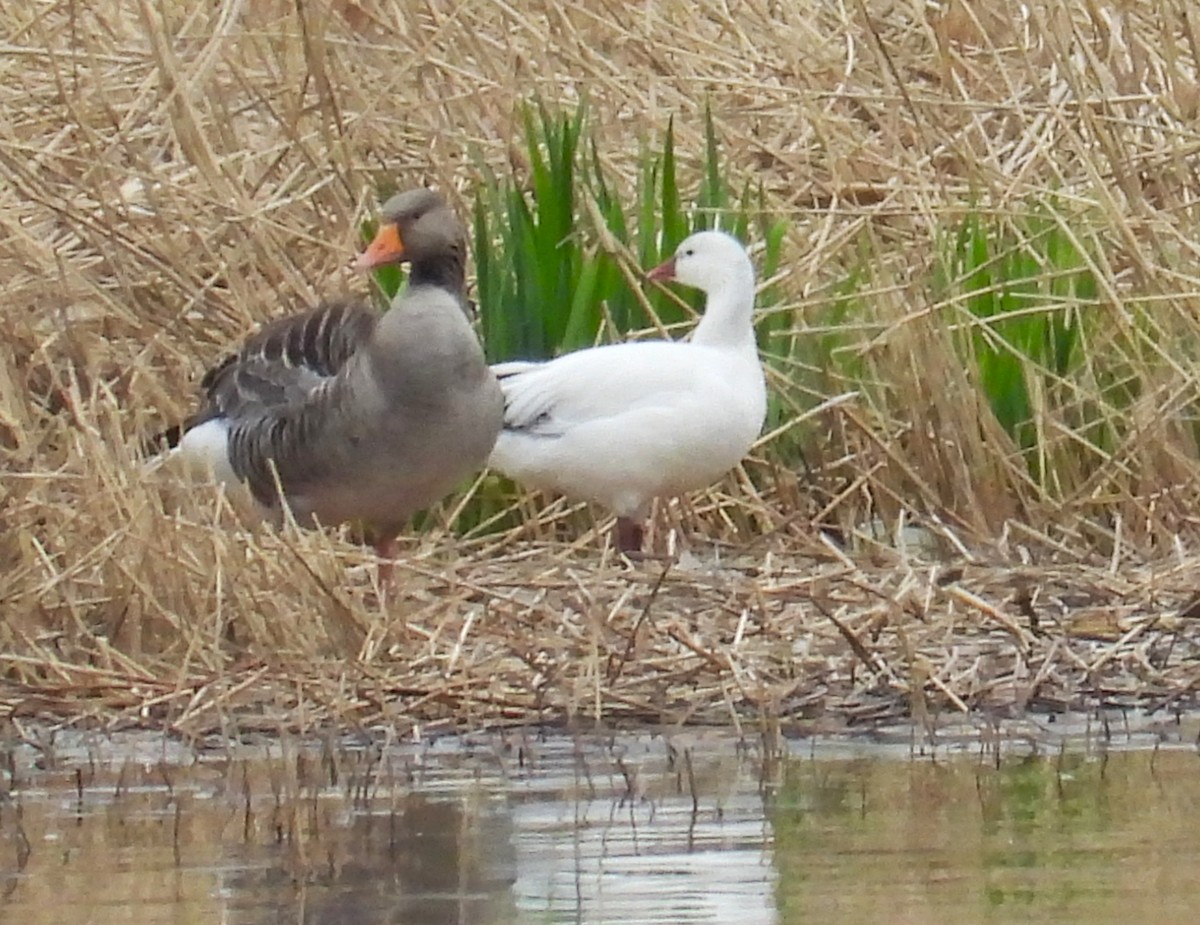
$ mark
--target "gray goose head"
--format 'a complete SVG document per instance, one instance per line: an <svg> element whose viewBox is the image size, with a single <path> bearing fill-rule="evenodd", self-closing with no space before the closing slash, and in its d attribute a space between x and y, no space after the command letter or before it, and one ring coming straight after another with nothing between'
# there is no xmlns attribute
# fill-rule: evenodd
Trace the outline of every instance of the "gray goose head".
<svg viewBox="0 0 1200 925"><path fill-rule="evenodd" d="M434 284L459 293L463 289L465 275L466 232L458 219L440 194L430 189L418 188L393 195L383 206L380 225L374 238L354 263L355 269L368 271L379 267L407 262L411 265L409 285Z"/></svg>

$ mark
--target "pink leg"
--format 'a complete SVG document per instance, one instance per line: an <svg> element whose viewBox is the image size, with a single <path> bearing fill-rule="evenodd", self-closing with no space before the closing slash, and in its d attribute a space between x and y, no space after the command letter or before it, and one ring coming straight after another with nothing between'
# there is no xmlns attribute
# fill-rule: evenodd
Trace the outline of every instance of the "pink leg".
<svg viewBox="0 0 1200 925"><path fill-rule="evenodd" d="M625 554L641 552L644 536L644 528L642 522L636 519L619 516L616 521L615 538L618 552Z"/></svg>
<svg viewBox="0 0 1200 925"><path fill-rule="evenodd" d="M379 559L378 568L378 575L380 590L384 589L392 583L396 548L396 533L389 532L381 535L376 539L374 547Z"/></svg>

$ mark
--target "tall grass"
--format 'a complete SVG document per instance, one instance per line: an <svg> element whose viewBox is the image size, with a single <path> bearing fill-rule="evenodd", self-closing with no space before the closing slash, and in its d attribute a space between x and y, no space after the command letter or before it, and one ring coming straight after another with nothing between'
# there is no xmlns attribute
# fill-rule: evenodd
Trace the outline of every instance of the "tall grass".
<svg viewBox="0 0 1200 925"><path fill-rule="evenodd" d="M865 358L863 332L879 325L876 270L883 258L874 234L862 234L838 278L804 319L777 283L789 223L770 211L760 187L731 179L711 110L705 109L702 152L681 158L672 119L656 142L644 142L634 178L613 176L600 143L589 127L586 103L565 111L535 100L520 107L520 153L503 172L481 164L474 196L472 233L482 336L488 360L543 359L599 343L642 334L683 336L700 307L701 295L646 286L641 272L666 258L683 238L696 230L719 227L756 246L761 280L755 328L772 383L766 429L774 437L761 451L773 466L798 467L814 434L790 425L838 391L866 396L868 404L904 404L883 368ZM1136 373L1113 352L1087 352L1103 335L1095 261L1079 232L1050 200L1000 215L970 207L955 225L933 229L933 262L909 286L924 294L942 320L951 313L955 357L1032 480L1043 487L1076 485L1108 460L1123 437L1122 413L1141 391ZM489 479L459 511L459 527L513 523L516 488L503 479ZM399 279L381 274L380 283L390 294Z"/></svg>
<svg viewBox="0 0 1200 925"><path fill-rule="evenodd" d="M1113 354L1087 349L1103 341L1105 322L1093 260L1078 234L1086 227L1080 218L1072 231L1053 202L998 219L973 209L941 242L942 257L932 280L933 301L966 311L957 345L993 415L1022 457L1032 478L1042 485L1058 476L1057 468L1071 465L1086 473L1111 454L1120 438L1119 417L1139 389L1119 368L1125 365ZM1074 436L1065 448L1059 436L1066 430Z"/></svg>
<svg viewBox="0 0 1200 925"><path fill-rule="evenodd" d="M762 195L745 188L736 196L725 178L711 112L705 114L707 144L697 168L694 194L684 192L688 182L677 156L673 123L669 122L659 146L644 148L632 201L637 205L630 216L621 187L605 168L603 152L586 128L586 107L582 103L574 112L558 114L539 102L523 107L525 163L500 176L486 168L474 202L474 232L478 295L485 348L490 359L542 359L647 328L670 329L693 318L699 296L669 294L641 285L641 272L663 260L693 231L719 226L745 240L754 232L765 241L760 271L769 277L777 270L785 224L771 217L763 207ZM777 318L765 324L768 331L783 323Z"/></svg>
<svg viewBox="0 0 1200 925"><path fill-rule="evenodd" d="M575 113L552 117L545 108L525 107L523 113L526 173L521 184L500 182L493 177L481 185L474 208L474 233L477 281L483 339L489 359L498 360L520 353L530 358L546 357L560 346L580 346L580 314L587 310L586 298L589 286L580 286L581 275L593 282L596 270L586 266L584 249L576 231L576 202L579 185L579 152L584 116L582 103Z"/></svg>
<svg viewBox="0 0 1200 925"><path fill-rule="evenodd" d="M769 278L777 272L786 224L768 214L761 190L753 191L747 183L737 195L726 178L712 112L705 111L705 148L693 172L682 166L676 152L674 125L669 121L658 146L644 146L632 197L605 166L603 149L588 128L586 103L570 111L556 110L539 101L521 107L521 157L510 159L510 170L502 174L482 164L472 212L477 297L482 338L488 360L542 359L650 330L658 335L682 336L700 308L702 295L646 286L641 274L667 257L691 232L720 226L745 241L752 236L762 237L761 273ZM519 487L496 475L479 484L469 504L459 505L456 526L463 530L510 526L522 518L515 507L522 495ZM792 327L784 312L763 313L759 333L765 341L786 340ZM788 414L786 406L773 396L769 416L773 426ZM774 301L779 295L768 287L759 301Z"/></svg>

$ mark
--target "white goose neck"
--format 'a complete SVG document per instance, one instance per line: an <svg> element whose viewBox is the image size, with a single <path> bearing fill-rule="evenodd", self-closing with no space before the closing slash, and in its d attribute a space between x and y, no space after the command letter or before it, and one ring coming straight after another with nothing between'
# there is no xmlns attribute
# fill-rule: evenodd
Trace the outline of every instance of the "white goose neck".
<svg viewBox="0 0 1200 925"><path fill-rule="evenodd" d="M733 348L749 346L755 350L755 338L753 326L753 311L755 295L755 280L752 266L748 262L744 265L735 268L715 286L708 291L704 314L693 335L691 342L707 346Z"/></svg>

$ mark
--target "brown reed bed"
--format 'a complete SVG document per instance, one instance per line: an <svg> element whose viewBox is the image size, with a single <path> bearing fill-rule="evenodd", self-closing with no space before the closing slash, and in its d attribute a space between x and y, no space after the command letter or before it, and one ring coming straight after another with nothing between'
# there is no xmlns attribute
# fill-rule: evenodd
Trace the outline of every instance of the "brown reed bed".
<svg viewBox="0 0 1200 925"><path fill-rule="evenodd" d="M912 717L936 729L940 718L979 712L992 717L1112 707L1178 712L1195 707L1199 670L1194 558L1118 570L1112 563L1067 561L1055 542L1030 530L981 555L947 531L913 534L914 547L857 537L852 554L793 525L750 547L700 544L671 560L625 566L602 547L603 534L584 534L577 543L519 541L509 534L464 541L442 532L411 540L393 588L379 592L370 555L339 537L288 530L245 531L236 524L165 513L153 490L129 489L138 506L111 512L123 529L96 533L91 554L73 562L41 554L40 585L25 600L9 596L3 649L6 712L17 722L69 719L115 727L154 725L186 735L325 729L422 731L534 724L726 724L752 734L859 729Z"/></svg>
<svg viewBox="0 0 1200 925"><path fill-rule="evenodd" d="M1192 429L1197 325L1197 31L1184 0L1117 5L988 3L799 5L653 2L628 5L274 1L1 4L0 251L6 334L0 346L0 693L10 719L161 725L190 735L214 730L623 721L860 725L904 715L1119 705L1191 708L1200 676L1196 631L1198 470ZM246 529L212 491L143 471L134 450L143 434L186 413L199 372L259 322L363 283L345 270L361 217L386 185L438 184L466 211L479 164L506 166L518 135L517 109L532 93L569 104L584 93L612 173L632 183L640 152L673 113L681 157L699 163L704 101L710 101L733 178L762 180L773 207L793 220L780 287L798 340L825 336L821 313L867 248L873 273L839 352L861 359L859 379L813 376L815 413L788 428L803 435L803 470L780 466L769 435L747 466L711 492L662 508L654 524L657 548L688 535L697 565L617 567L581 509L523 497L520 528L460 537L447 529L466 494L448 501L409 548L396 589L381 603L365 553L336 535ZM1056 478L1033 479L953 347L954 331L970 323L958 305L932 303L916 272L936 264L935 232L973 207L1001 217L1027 198L1070 203L1068 227L1090 238L1106 326L1089 351L1118 353L1144 383L1114 447L1096 451L1070 420L1043 409L1037 422L1061 464ZM927 525L918 549L860 536L874 525L897 536L906 520ZM1078 403L1108 406L1099 382Z"/></svg>

